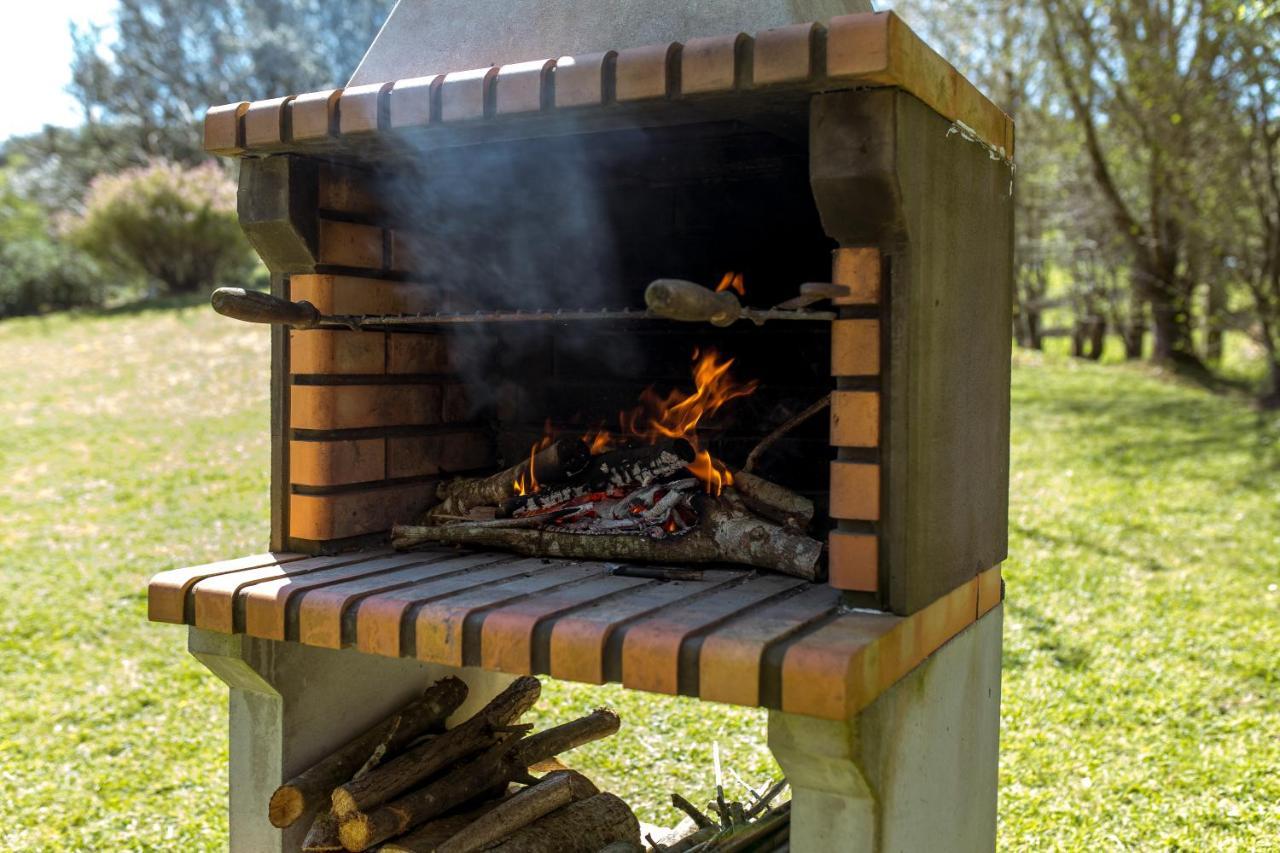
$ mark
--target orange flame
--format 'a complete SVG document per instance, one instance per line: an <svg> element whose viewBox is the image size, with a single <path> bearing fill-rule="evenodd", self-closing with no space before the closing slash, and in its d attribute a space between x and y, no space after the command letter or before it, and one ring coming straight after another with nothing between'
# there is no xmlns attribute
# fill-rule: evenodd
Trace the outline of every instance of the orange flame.
<svg viewBox="0 0 1280 853"><path fill-rule="evenodd" d="M716 292L728 290L733 290L740 296L745 296L744 274L731 272L726 272L716 288Z"/></svg>
<svg viewBox="0 0 1280 853"><path fill-rule="evenodd" d="M513 490L516 496L522 496L537 493L541 487L536 476L536 454L552 444L551 426L549 418L544 427L545 435L530 448L528 467L513 481Z"/></svg>
<svg viewBox="0 0 1280 853"><path fill-rule="evenodd" d="M641 394L641 406L619 415L623 432L655 442L662 438L684 439L690 442L698 454L688 470L705 483L708 493L719 494L724 486L731 484L732 480L727 468L699 446L697 431L700 424L732 400L752 394L759 384L753 380L740 384L728 373L735 360L721 358L717 351L710 349L703 353L695 349L693 373L695 389L691 395L674 389L662 398L650 387Z"/></svg>

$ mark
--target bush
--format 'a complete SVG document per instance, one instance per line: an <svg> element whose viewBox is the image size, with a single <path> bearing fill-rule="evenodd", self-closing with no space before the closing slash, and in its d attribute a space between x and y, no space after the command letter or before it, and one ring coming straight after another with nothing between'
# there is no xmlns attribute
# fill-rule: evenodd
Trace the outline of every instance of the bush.
<svg viewBox="0 0 1280 853"><path fill-rule="evenodd" d="M158 160L147 166L95 177L85 199L84 213L65 222L66 233L73 242L106 265L126 275L143 276L172 293L194 292L225 283L238 283L253 274L257 261L236 220L236 184L213 162L190 168Z"/></svg>
<svg viewBox="0 0 1280 853"><path fill-rule="evenodd" d="M100 273L92 259L68 245L41 236L0 244L0 317L34 314L77 307L100 307L106 296Z"/></svg>

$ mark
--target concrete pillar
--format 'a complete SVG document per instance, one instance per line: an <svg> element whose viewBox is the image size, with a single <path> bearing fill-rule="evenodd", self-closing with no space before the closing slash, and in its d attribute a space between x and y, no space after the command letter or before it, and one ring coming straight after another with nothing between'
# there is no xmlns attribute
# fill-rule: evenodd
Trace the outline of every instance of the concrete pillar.
<svg viewBox="0 0 1280 853"><path fill-rule="evenodd" d="M793 788L791 849L808 853L827 851L874 851L878 853L977 853L995 848L1002 621L1002 604L962 632L850 721L840 723L771 711L769 721L769 745Z"/></svg>
<svg viewBox="0 0 1280 853"><path fill-rule="evenodd" d="M456 712L450 724L468 716L507 685L513 677L470 668L458 669L413 661L364 655L352 650L333 650L190 628L188 650L230 687L230 853L282 853L299 849L311 821L307 815L284 831L272 827L266 817L269 796L281 782L311 765L412 698L429 683L450 674L465 679L470 690L466 703Z"/></svg>

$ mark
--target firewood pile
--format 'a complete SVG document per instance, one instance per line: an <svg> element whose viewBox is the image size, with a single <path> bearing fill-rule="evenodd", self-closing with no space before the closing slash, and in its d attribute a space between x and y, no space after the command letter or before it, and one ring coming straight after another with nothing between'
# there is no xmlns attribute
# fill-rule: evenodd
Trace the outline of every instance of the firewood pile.
<svg viewBox="0 0 1280 853"><path fill-rule="evenodd" d="M716 786L716 799L707 806L714 818L677 793L672 793L672 805L687 815L685 821L658 840L651 833L646 837L651 853L782 853L789 850L791 801L774 804L788 786L785 778L757 793L749 804L726 800L722 784Z"/></svg>
<svg viewBox="0 0 1280 853"><path fill-rule="evenodd" d="M467 687L460 679L449 677L432 684L421 696L275 790L268 807L271 824L283 828L305 819L312 821L302 849L307 852L380 850L389 853L464 853L481 850L529 853L593 853L616 843L639 849L640 825L628 805L612 794L600 792L588 778L561 765L555 757L576 747L614 734L621 724L615 712L601 708L584 717L534 734L519 718L537 702L541 683L533 677L521 677L469 719L445 731L444 722L466 699Z"/></svg>
<svg viewBox="0 0 1280 853"><path fill-rule="evenodd" d="M662 399L649 388L637 409L619 414L622 427L617 434L598 431L594 436L543 438L518 465L486 477L456 478L438 487L438 501L421 524L396 526L392 543L401 550L436 543L498 548L529 556L670 563L728 562L772 570L816 581L823 544L807 534L814 515L813 501L749 472L759 455L781 436L827 404L823 399L769 435L752 451L741 470L732 469L700 448L699 427L728 401L754 392L755 383L737 384L727 375L731 362L710 351L698 357L694 370L696 390L689 396L675 390Z"/></svg>

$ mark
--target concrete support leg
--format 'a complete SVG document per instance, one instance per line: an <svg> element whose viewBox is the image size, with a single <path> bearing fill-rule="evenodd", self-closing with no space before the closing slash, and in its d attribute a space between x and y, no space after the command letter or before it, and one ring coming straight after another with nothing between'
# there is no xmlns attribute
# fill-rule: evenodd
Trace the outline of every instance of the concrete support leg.
<svg viewBox="0 0 1280 853"><path fill-rule="evenodd" d="M235 635L228 635L190 628L188 650L230 687L230 853L282 853L299 850L310 823L309 815L282 832L267 821L267 803L272 792L283 781L312 764L398 707L434 680L452 674L464 679L470 689L467 702L455 713L454 721L470 715L509 683L512 677L473 669L457 669L410 660L367 656L352 650L331 650Z"/></svg>
<svg viewBox="0 0 1280 853"><path fill-rule="evenodd" d="M769 722L769 745L793 788L791 849L811 853L826 851L871 851L878 853L975 853L995 848L1002 620L1002 606L998 606L943 647L849 722L834 722L771 711Z"/></svg>

